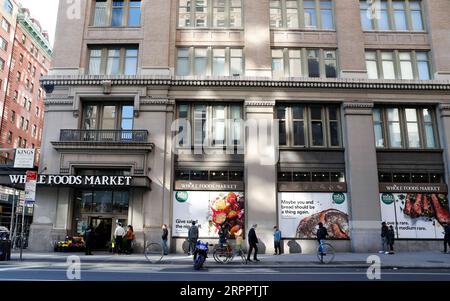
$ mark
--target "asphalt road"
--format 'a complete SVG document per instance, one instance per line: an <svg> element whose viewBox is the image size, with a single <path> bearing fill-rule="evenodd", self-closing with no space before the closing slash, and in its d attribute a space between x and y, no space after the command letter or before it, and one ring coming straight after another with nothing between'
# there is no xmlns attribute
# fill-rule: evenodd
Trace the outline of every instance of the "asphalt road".
<svg viewBox="0 0 450 301"><path fill-rule="evenodd" d="M83 264L79 274L81 281L199 281L319 281L374 281L367 278L367 269L357 268L328 268L324 267L316 268L298 268L294 267L262 268L207 267L200 271L194 271L192 267L187 265L159 266L136 264L121 265L105 263ZM12 263L7 265L0 265L0 281L60 281L68 280L67 274L68 272L67 265L62 263ZM450 269L380 269L380 281L450 281ZM78 275L73 273L74 269L69 269L69 275Z"/></svg>

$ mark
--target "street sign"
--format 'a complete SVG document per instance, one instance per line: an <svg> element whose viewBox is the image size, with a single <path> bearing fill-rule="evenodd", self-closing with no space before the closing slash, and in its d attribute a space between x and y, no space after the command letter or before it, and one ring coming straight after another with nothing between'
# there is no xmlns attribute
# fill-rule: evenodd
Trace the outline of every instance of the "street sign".
<svg viewBox="0 0 450 301"><path fill-rule="evenodd" d="M25 203L33 203L35 202L36 188L38 174L34 171L27 171L26 175L25 192Z"/></svg>
<svg viewBox="0 0 450 301"><path fill-rule="evenodd" d="M17 148L15 152L14 164L14 168L33 168L34 166L35 153L35 149L29 149Z"/></svg>

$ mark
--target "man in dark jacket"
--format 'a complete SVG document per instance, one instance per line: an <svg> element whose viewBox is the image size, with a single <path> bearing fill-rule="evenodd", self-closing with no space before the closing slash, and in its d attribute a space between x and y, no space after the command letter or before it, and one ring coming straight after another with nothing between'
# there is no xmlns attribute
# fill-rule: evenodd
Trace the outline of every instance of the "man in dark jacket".
<svg viewBox="0 0 450 301"><path fill-rule="evenodd" d="M249 231L248 236L249 246L249 250L247 258L247 260L251 262L252 260L250 259L253 249L255 250L254 257L254 261L259 261L261 260L257 259L258 247L257 248L258 239L255 230L257 226L255 223Z"/></svg>
<svg viewBox="0 0 450 301"><path fill-rule="evenodd" d="M161 239L162 237L163 251L164 255L168 255L168 247L167 243L168 237L168 231L167 226L168 225L164 224L162 226L162 234Z"/></svg>
<svg viewBox="0 0 450 301"><path fill-rule="evenodd" d="M85 248L85 254L88 255L94 255L92 254L92 250L94 243L94 235L95 235L92 223L86 230L84 234Z"/></svg>
<svg viewBox="0 0 450 301"><path fill-rule="evenodd" d="M395 240L395 232L393 227L392 224L389 228L387 235L387 240L389 245L390 251L389 249L389 254L394 254L394 248L393 248Z"/></svg>
<svg viewBox="0 0 450 301"><path fill-rule="evenodd" d="M450 247L450 225L446 223L443 224L444 230L444 253L447 253L447 245L449 245Z"/></svg>
<svg viewBox="0 0 450 301"><path fill-rule="evenodd" d="M188 235L189 246L188 255L191 255L191 252L194 253L198 239L199 235L198 228L196 225L196 221L192 221L192 226L189 228Z"/></svg>
<svg viewBox="0 0 450 301"><path fill-rule="evenodd" d="M323 223L319 222L318 225L318 229L316 234L320 247L320 252L322 253L326 253L326 250L324 250L324 246L323 246L328 235L327 229L323 226Z"/></svg>
<svg viewBox="0 0 450 301"><path fill-rule="evenodd" d="M387 222L382 222L381 232L381 236L382 250L379 251L379 253L388 253L388 233L389 229L386 223Z"/></svg>

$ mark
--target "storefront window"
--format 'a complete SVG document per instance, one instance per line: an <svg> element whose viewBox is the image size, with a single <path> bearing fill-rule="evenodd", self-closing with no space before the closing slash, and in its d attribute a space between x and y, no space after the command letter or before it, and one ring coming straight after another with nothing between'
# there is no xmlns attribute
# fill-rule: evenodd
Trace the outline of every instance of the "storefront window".
<svg viewBox="0 0 450 301"><path fill-rule="evenodd" d="M113 194L113 213L118 214L126 214L128 213L129 201L129 192L127 191L114 191Z"/></svg>
<svg viewBox="0 0 450 301"><path fill-rule="evenodd" d="M94 191L93 196L93 212L101 213L105 213L112 212L112 191Z"/></svg>
<svg viewBox="0 0 450 301"><path fill-rule="evenodd" d="M227 181L228 179L228 172L226 171L211 171L210 174L210 180L215 181Z"/></svg>
<svg viewBox="0 0 450 301"><path fill-rule="evenodd" d="M76 208L78 208L80 214L100 213L107 214L113 213L116 214L127 214L128 210L130 194L127 190L122 191L106 190L79 190L76 194Z"/></svg>
<svg viewBox="0 0 450 301"><path fill-rule="evenodd" d="M394 173L393 176L393 182L396 183L409 183L411 182L411 178L409 173Z"/></svg>
<svg viewBox="0 0 450 301"><path fill-rule="evenodd" d="M306 172L294 172L293 176L293 180L295 181L302 182L311 182L311 174Z"/></svg>
<svg viewBox="0 0 450 301"><path fill-rule="evenodd" d="M330 181L330 177L329 173L312 172L312 182L328 182Z"/></svg>
<svg viewBox="0 0 450 301"><path fill-rule="evenodd" d="M229 175L230 181L243 181L244 174L243 171L230 171Z"/></svg>
<svg viewBox="0 0 450 301"><path fill-rule="evenodd" d="M279 172L278 175L278 180L281 181L292 181L292 173L290 172Z"/></svg>

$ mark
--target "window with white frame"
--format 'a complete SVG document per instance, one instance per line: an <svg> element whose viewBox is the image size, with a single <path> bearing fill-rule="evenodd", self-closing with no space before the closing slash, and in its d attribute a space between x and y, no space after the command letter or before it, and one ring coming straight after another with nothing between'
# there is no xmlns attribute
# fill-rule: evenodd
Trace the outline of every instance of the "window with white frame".
<svg viewBox="0 0 450 301"><path fill-rule="evenodd" d="M10 23L4 18L2 18L2 23L1 21L2 28L5 32L9 33L10 31Z"/></svg>
<svg viewBox="0 0 450 301"><path fill-rule="evenodd" d="M272 75L274 78L287 77L312 77L335 78L338 76L338 67L336 54L336 50L326 49L312 49L300 48L298 49L284 48L282 49L272 49Z"/></svg>
<svg viewBox="0 0 450 301"><path fill-rule="evenodd" d="M178 0L178 27L194 27L233 28L242 28L242 0Z"/></svg>
<svg viewBox="0 0 450 301"><path fill-rule="evenodd" d="M138 49L134 46L112 46L108 47L98 46L91 46L89 49L89 58L88 73L94 75L106 74L107 75L117 75L121 74L126 75L135 75L137 71L138 57Z"/></svg>
<svg viewBox="0 0 450 301"><path fill-rule="evenodd" d="M434 112L433 108L423 107L380 107L374 108L373 113L375 140L375 144L377 148L396 148L400 149L404 148L415 149L431 149L438 148L437 130Z"/></svg>
<svg viewBox="0 0 450 301"><path fill-rule="evenodd" d="M397 31L425 31L425 24L422 4L422 0L388 0L374 1L360 0L360 9L361 23L363 30L374 30Z"/></svg>
<svg viewBox="0 0 450 301"><path fill-rule="evenodd" d="M219 47L182 47L177 49L177 59L176 74L179 76L187 76L191 75L200 76L240 76L244 74L243 59L243 51L241 48Z"/></svg>
<svg viewBox="0 0 450 301"><path fill-rule="evenodd" d="M431 80L431 75L429 53L425 51L409 51L397 50L393 51L385 50L372 50L365 53L367 70L369 79L384 79L425 80Z"/></svg>
<svg viewBox="0 0 450 301"><path fill-rule="evenodd" d="M336 105L326 105L316 104L312 105L302 104L278 104L276 110L276 118L279 122L279 145L290 147L326 147L328 148L341 147L341 134L339 112L339 107Z"/></svg>
<svg viewBox="0 0 450 301"><path fill-rule="evenodd" d="M109 26L114 27L135 27L140 26L141 22L141 0L95 0L93 10L93 18L91 24L94 26L105 27Z"/></svg>
<svg viewBox="0 0 450 301"><path fill-rule="evenodd" d="M9 0L5 0L4 3L4 10L10 14L14 13L13 12L14 7L11 1Z"/></svg>
<svg viewBox="0 0 450 301"><path fill-rule="evenodd" d="M333 1L329 0L270 0L270 26L273 28L291 28L296 29L300 28L315 29L335 29L334 20Z"/></svg>

